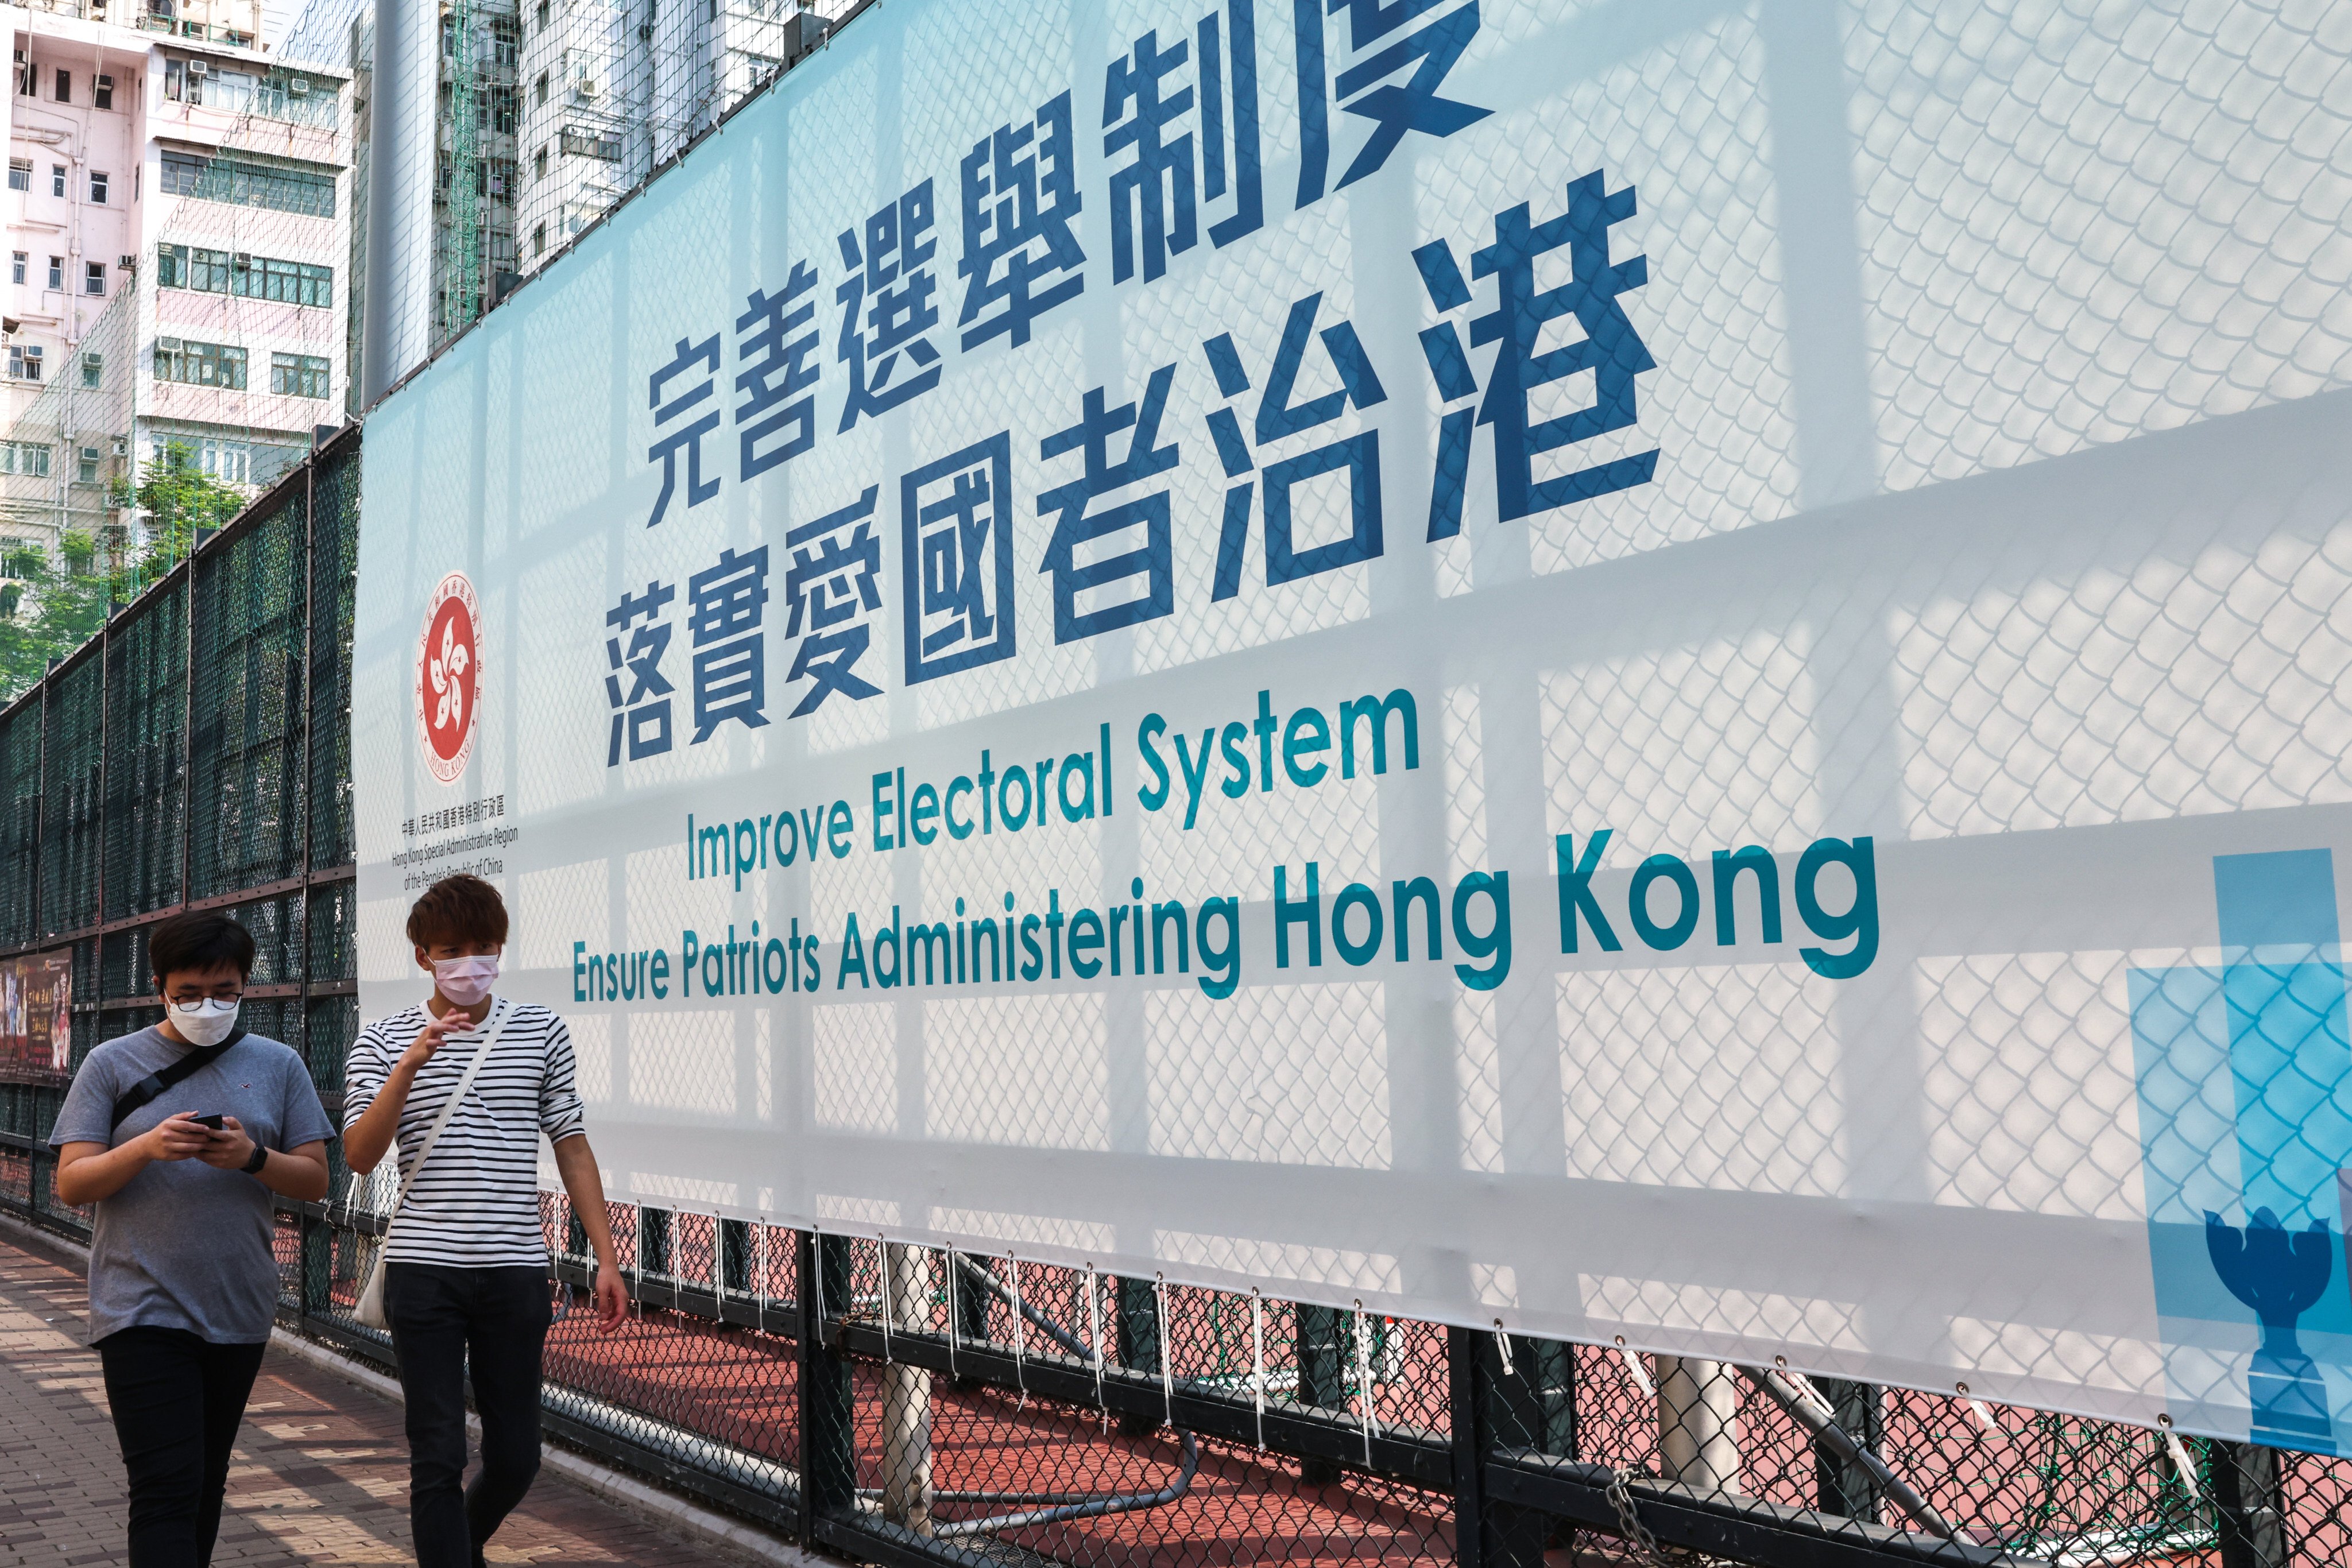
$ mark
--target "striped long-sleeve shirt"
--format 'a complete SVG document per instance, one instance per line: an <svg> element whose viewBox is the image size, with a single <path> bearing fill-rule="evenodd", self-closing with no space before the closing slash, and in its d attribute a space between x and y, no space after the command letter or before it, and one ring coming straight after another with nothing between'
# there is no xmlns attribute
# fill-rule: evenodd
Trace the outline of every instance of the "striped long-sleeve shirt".
<svg viewBox="0 0 2352 1568"><path fill-rule="evenodd" d="M540 1136L555 1142L584 1132L584 1115L574 1084L574 1059L567 1030L559 1015L543 1006L501 1002L509 1018L492 1052L443 1133L394 1223L388 1255L394 1260L459 1267L546 1266L547 1253L537 1197ZM396 1150L404 1177L447 1100L487 1038L490 1019L480 1029L451 1035L417 1073L398 1123ZM420 1005L367 1025L348 1057L343 1113L345 1133L373 1103L394 1067L428 1021Z"/></svg>

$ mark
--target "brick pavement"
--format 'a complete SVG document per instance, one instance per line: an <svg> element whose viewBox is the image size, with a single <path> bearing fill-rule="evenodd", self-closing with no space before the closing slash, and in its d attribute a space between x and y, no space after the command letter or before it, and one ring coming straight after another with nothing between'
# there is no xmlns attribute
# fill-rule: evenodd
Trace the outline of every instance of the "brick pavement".
<svg viewBox="0 0 2352 1568"><path fill-rule="evenodd" d="M72 1568L124 1562L122 1474L96 1355L81 1344L86 1293L79 1273L0 1238L0 1568ZM215 1564L399 1563L412 1562L408 1542L405 1449L397 1405L275 1349L257 1381L233 1464ZM709 1542L672 1534L543 1469L531 1492L488 1550L491 1563L622 1563L654 1568L748 1563L751 1560Z"/></svg>

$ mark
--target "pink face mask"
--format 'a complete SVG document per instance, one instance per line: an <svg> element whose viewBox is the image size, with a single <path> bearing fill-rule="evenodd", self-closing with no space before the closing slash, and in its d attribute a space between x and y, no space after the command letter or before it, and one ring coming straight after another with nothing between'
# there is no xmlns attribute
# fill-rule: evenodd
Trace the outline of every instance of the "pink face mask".
<svg viewBox="0 0 2352 1568"><path fill-rule="evenodd" d="M437 989L444 998L458 1007L473 1007L488 997L499 972L499 959L494 956L476 956L433 961L433 967Z"/></svg>

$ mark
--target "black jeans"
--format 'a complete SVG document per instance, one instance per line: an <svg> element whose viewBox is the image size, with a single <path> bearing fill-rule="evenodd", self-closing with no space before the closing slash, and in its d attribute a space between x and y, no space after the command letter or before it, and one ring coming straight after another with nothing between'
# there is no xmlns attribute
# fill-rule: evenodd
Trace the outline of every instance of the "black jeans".
<svg viewBox="0 0 2352 1568"><path fill-rule="evenodd" d="M541 1354L551 1312L546 1271L534 1268L457 1268L393 1261L386 1269L385 1305L405 1399L405 1427L411 1448L412 1528L418 1568L467 1568L482 1562L481 1548L527 1491L540 1466ZM460 1489L466 1462L465 1383L469 1361L475 1402L482 1427L482 1468L470 1487Z"/></svg>
<svg viewBox="0 0 2352 1568"><path fill-rule="evenodd" d="M235 1437L267 1346L263 1343L213 1343L185 1330L134 1325L98 1342L103 1378L127 1472L130 1494L128 1558L131 1568L202 1568L212 1560Z"/></svg>

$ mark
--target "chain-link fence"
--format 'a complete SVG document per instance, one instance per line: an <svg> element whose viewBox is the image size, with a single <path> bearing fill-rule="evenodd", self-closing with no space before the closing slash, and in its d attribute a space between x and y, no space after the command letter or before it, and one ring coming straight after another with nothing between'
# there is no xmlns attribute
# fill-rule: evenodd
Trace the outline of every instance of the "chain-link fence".
<svg viewBox="0 0 2352 1568"><path fill-rule="evenodd" d="M545 1423L560 1439L832 1552L883 1563L1255 1564L1350 1562L1509 1564L1716 1559L1755 1563L2319 1564L2352 1557L2352 1463L1944 1396L1421 1322L1228 1291L625 1205L611 1216L637 1312L617 1335L598 1335L570 1304L590 1281L584 1233L554 1196L544 1209L564 1312L551 1340ZM0 717L0 967L11 974L0 1053L0 1209L71 1233L88 1218L55 1202L45 1141L71 1071L96 1044L156 1020L143 938L155 918L184 906L228 908L259 940L246 1019L304 1052L331 1107L357 1023L347 689L361 456L356 433L326 446ZM284 1322L367 1361L388 1362L389 1344L348 1319L372 1212L323 1204L280 1214ZM68 975L64 1027L33 1019L30 965Z"/></svg>

